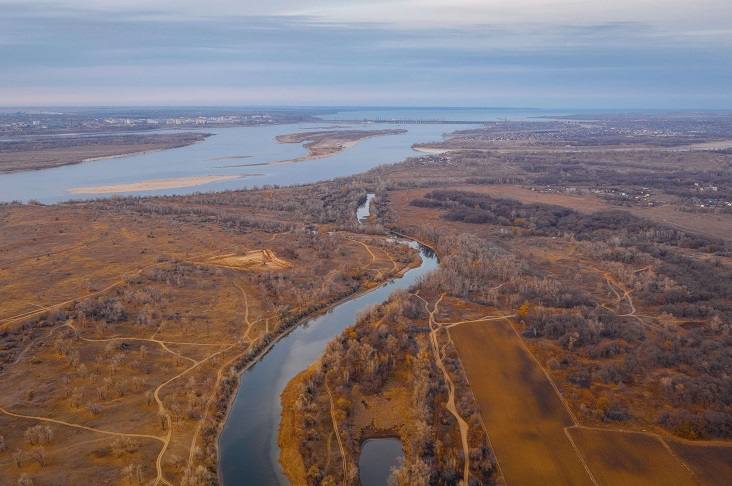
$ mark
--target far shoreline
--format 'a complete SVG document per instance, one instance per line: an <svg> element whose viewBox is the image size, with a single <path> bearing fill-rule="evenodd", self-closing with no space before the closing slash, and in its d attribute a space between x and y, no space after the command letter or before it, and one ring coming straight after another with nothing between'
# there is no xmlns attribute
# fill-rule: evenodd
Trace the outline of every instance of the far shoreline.
<svg viewBox="0 0 732 486"><path fill-rule="evenodd" d="M17 150L0 151L0 175L44 170L68 166L140 155L190 146L203 141L214 134L208 133L186 132L176 134L152 135L160 140L150 139L150 134L134 135L125 135L121 138L132 137L138 137L138 139L129 141L116 139L117 135L111 133L109 143L101 145L84 145L81 138L78 144L59 147L52 146L40 148L32 145L28 147ZM43 143L38 140L34 143Z"/></svg>

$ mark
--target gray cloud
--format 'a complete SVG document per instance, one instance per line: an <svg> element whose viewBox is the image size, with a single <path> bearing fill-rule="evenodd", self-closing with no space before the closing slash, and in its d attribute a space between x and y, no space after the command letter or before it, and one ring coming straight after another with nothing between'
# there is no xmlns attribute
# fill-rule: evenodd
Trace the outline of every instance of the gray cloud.
<svg viewBox="0 0 732 486"><path fill-rule="evenodd" d="M454 104L564 106L731 107L732 97L728 88L732 79L732 52L729 33L694 13L695 29L674 30L674 18L656 22L617 20L618 15L589 15L595 22L571 23L569 17L539 24L533 13L506 23L491 23L477 14L472 24L449 23L441 26L415 26L400 22L372 22L373 12L388 12L395 7L376 2L366 16L363 2L350 2L356 7L347 12L332 2L307 3L283 1L243 10L240 2L206 1L208 16L196 18L193 14L202 2L130 2L94 0L90 3L72 0L42 4L35 2L20 4L0 0L4 14L0 18L0 104L201 104L253 103L400 104ZM440 12L437 2L426 1L426 12ZM460 1L467 13L481 2ZM411 5L408 0L399 0L397 8Z"/></svg>

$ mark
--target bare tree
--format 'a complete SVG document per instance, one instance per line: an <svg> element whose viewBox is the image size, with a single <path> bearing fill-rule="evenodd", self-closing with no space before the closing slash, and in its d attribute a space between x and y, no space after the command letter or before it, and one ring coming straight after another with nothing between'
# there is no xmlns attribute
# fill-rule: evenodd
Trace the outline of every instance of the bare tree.
<svg viewBox="0 0 732 486"><path fill-rule="evenodd" d="M24 458L25 454L24 453L21 449L17 449L13 454L13 459L17 468L21 468Z"/></svg>
<svg viewBox="0 0 732 486"><path fill-rule="evenodd" d="M48 425L43 425L39 424L28 428L25 432L25 437L29 444L34 445L43 445L48 444L52 441L53 437L53 429Z"/></svg>
<svg viewBox="0 0 732 486"><path fill-rule="evenodd" d="M142 466L138 464L130 464L123 469L123 474L124 478L128 483L141 485L144 481L144 476Z"/></svg>
<svg viewBox="0 0 732 486"><path fill-rule="evenodd" d="M31 477L26 474L22 474L19 478L17 482L17 486L33 486L34 482Z"/></svg>
<svg viewBox="0 0 732 486"><path fill-rule="evenodd" d="M47 454L44 446L39 446L32 449L31 454L32 458L42 467L46 465L47 461Z"/></svg>

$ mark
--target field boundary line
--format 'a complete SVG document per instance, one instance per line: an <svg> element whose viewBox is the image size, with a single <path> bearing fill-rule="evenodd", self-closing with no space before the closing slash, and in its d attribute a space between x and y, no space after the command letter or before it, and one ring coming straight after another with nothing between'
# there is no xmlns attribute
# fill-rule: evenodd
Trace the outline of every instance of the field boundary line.
<svg viewBox="0 0 732 486"><path fill-rule="evenodd" d="M483 429L492 454L495 459L498 470L504 486L508 486L508 481L504 473L496 452L495 448L488 432L488 429L484 421L483 415L480 409L479 403L473 391L473 389L466 371L464 367L459 353L450 333L450 328L448 325L447 330L448 337L457 354L460 365L463 370L464 379L468 385L468 391L472 396L474 401L478 406L479 411L478 415L482 429Z"/></svg>
<svg viewBox="0 0 732 486"><path fill-rule="evenodd" d="M328 383L327 376L325 378L325 387L329 397L330 413L331 418L334 431L338 444L342 460L343 484L348 484L348 466L345 452L339 432L335 412L335 408L333 396Z"/></svg>
<svg viewBox="0 0 732 486"><path fill-rule="evenodd" d="M563 430L564 433L570 443L578 458L582 464L590 479L595 486L599 486L599 484L592 473L589 466L584 457L580 449L576 444L574 440L568 430L571 427L564 427Z"/></svg>
<svg viewBox="0 0 732 486"><path fill-rule="evenodd" d="M544 367L528 347L521 336L513 325L510 319L508 320L509 326L517 337L521 346L529 355L539 367L545 376L568 413L573 423L573 426L579 426L580 424L565 398L561 393L556 384ZM589 478L595 486L600 485L592 473L581 452L567 431L567 425L563 429L577 457L582 464Z"/></svg>

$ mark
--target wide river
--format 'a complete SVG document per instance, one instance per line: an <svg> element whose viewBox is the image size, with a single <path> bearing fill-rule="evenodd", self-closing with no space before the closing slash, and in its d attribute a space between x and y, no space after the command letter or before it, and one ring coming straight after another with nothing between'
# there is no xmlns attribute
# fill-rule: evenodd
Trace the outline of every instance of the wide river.
<svg viewBox="0 0 732 486"><path fill-rule="evenodd" d="M44 203L53 203L67 200L100 197L96 195L72 194L70 189L134 183L143 181L203 176L242 176L237 179L214 182L193 187L126 193L152 195L216 191L273 184L286 185L307 183L360 173L381 164L399 162L407 157L420 154L411 148L414 143L442 140L443 134L477 125L450 125L446 124L400 125L338 122L338 124L326 123L308 123L251 127L216 128L200 130L214 135L201 142L180 148L91 161L49 169L0 174L0 202L37 200ZM281 134L304 131L325 129L342 129L378 130L390 128L406 128L407 133L369 138L331 157L294 163L269 165L254 165L293 159L307 154L307 150L300 144L278 143L274 137Z"/></svg>
<svg viewBox="0 0 732 486"><path fill-rule="evenodd" d="M71 193L71 189L137 183L145 181L196 177L237 176L241 177L185 188L123 193L143 195L182 194L206 191L215 191L273 184L284 185L310 183L363 172L381 164L400 162L407 157L420 154L412 149L414 143L441 141L444 135L453 131L477 127L481 121L510 120L529 120L536 116L555 116L563 113L532 110L480 109L383 109L346 110L324 116L332 121L252 127L205 128L198 131L214 134L202 142L180 148L91 161L49 169L0 174L0 202L37 200L44 203L112 196ZM331 157L292 164L256 165L292 159L306 154L306 149L299 144L279 144L274 137L287 133L328 129L380 130L390 128L405 128L407 133L365 139L353 147ZM464 123L395 124L358 121L366 119L386 121L439 120Z"/></svg>

